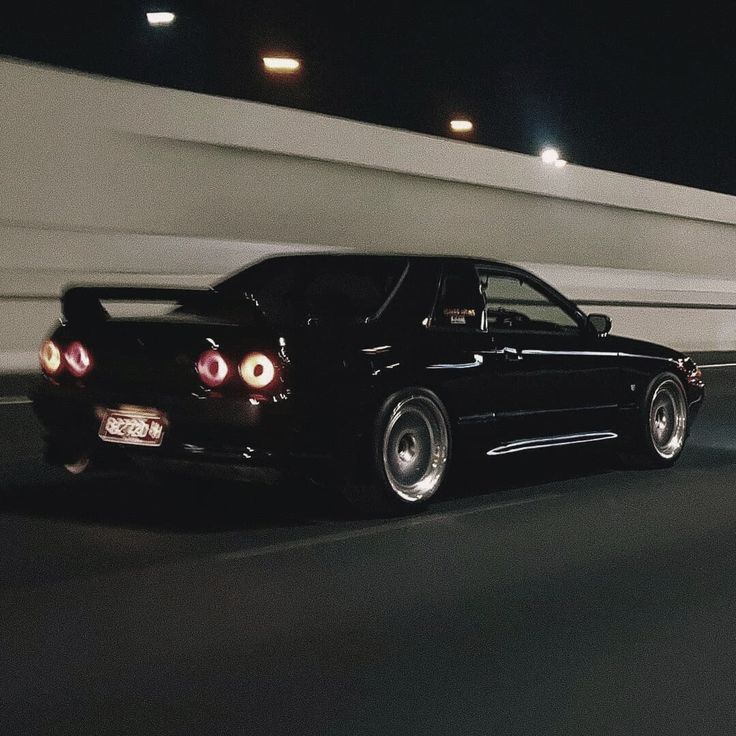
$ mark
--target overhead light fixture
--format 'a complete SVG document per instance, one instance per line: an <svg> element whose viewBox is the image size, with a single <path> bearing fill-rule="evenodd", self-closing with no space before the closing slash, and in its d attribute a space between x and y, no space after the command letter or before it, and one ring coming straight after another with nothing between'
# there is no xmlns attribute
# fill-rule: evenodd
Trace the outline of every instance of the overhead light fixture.
<svg viewBox="0 0 736 736"><path fill-rule="evenodd" d="M558 159L554 161L554 166L557 168L561 168L565 166L566 166L567 162L566 160L559 158Z"/></svg>
<svg viewBox="0 0 736 736"><path fill-rule="evenodd" d="M152 26L167 26L173 23L176 17L174 13L166 11L158 11L154 12L150 12L146 13L148 23Z"/></svg>
<svg viewBox="0 0 736 736"><path fill-rule="evenodd" d="M299 70L301 66L301 62L296 58L284 56L280 56L278 57L263 57L263 62L267 71L278 73L293 73Z"/></svg>
<svg viewBox="0 0 736 736"><path fill-rule="evenodd" d="M543 162L546 164L554 165L558 167L564 166L566 162L560 158L560 154L558 150L552 147L545 147L540 154Z"/></svg>
<svg viewBox="0 0 736 736"><path fill-rule="evenodd" d="M467 133L473 130L473 124L470 120L466 119L454 119L450 121L450 128L453 132L458 133Z"/></svg>

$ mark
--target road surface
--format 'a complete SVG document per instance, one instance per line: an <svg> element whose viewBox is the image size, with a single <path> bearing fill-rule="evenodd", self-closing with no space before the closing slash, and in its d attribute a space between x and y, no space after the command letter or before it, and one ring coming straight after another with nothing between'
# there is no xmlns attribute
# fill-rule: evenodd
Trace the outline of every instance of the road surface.
<svg viewBox="0 0 736 736"><path fill-rule="evenodd" d="M681 462L670 471L624 471L601 448L552 450L486 462L472 478L456 477L449 496L418 517L370 522L353 517L335 498L296 480L247 486L208 481L177 482L164 490L110 475L70 479L42 464L37 427L27 403L0 403L0 732L9 734L382 734L734 734L736 730L736 367L706 370L708 398Z"/></svg>

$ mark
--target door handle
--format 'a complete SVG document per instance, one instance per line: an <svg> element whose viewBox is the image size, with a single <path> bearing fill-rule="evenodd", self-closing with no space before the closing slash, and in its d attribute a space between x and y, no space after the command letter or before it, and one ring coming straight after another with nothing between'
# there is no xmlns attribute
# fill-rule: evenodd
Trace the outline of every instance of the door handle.
<svg viewBox="0 0 736 736"><path fill-rule="evenodd" d="M504 347L503 350L504 358L508 361L512 362L516 362L522 360L523 356L522 352L515 348Z"/></svg>

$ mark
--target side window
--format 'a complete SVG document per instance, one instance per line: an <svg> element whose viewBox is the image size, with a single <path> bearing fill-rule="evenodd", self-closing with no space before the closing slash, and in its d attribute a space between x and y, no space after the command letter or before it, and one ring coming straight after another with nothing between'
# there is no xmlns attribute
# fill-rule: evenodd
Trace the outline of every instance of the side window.
<svg viewBox="0 0 736 736"><path fill-rule="evenodd" d="M489 330L496 330L574 332L579 329L578 323L570 314L529 283L517 277L479 270L479 275L484 302L485 322Z"/></svg>
<svg viewBox="0 0 736 736"><path fill-rule="evenodd" d="M477 271L469 264L451 264L445 268L439 294L432 321L433 326L477 329L481 329L483 322L483 301Z"/></svg>

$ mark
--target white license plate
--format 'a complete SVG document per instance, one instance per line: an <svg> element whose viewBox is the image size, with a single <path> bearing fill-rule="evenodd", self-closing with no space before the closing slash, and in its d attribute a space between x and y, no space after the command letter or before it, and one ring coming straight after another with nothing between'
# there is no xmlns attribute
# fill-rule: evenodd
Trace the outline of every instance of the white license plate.
<svg viewBox="0 0 736 736"><path fill-rule="evenodd" d="M99 432L100 439L106 442L157 447L161 445L165 431L165 418L155 410L118 410L108 409L103 414Z"/></svg>

